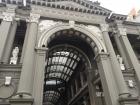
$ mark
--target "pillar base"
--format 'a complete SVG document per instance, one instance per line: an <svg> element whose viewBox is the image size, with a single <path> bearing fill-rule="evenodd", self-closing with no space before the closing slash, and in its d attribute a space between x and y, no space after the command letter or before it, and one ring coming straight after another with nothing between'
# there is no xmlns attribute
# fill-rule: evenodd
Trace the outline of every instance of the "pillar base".
<svg viewBox="0 0 140 105"><path fill-rule="evenodd" d="M131 98L120 98L119 101L121 105L139 105L140 103L139 99L137 98L133 98L129 97Z"/></svg>
<svg viewBox="0 0 140 105"><path fill-rule="evenodd" d="M13 98L15 99L10 99L9 101L10 105L33 105L33 99L23 99Z"/></svg>

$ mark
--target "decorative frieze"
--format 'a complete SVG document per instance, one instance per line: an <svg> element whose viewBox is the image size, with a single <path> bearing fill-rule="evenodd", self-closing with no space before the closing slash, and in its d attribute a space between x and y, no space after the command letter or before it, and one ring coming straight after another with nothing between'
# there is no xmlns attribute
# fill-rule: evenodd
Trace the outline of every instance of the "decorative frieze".
<svg viewBox="0 0 140 105"><path fill-rule="evenodd" d="M42 20L41 22L40 20L39 27L39 31L42 32L47 29L49 29L49 28L58 24L63 24L62 21L58 21L48 20Z"/></svg>

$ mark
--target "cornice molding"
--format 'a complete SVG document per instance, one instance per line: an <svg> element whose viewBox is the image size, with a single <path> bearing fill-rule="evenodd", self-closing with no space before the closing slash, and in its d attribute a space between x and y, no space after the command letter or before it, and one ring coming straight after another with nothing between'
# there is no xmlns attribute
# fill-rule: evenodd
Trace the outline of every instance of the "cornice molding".
<svg viewBox="0 0 140 105"><path fill-rule="evenodd" d="M107 9L103 7L102 7L96 3L88 1L89 0L73 0L67 1L69 0L62 0L68 2L72 2L76 4L81 5L81 7L79 5L79 8L75 7L71 7L70 5L68 6L62 4L62 5L55 3L57 2L61 2L61 0L57 1L57 0L54 1L56 2L50 2L41 0L35 1L37 0L31 0L33 1L26 4L29 4L25 7L24 8L21 2L19 2L15 1L14 3L12 2L13 3L5 2L6 7L8 5L15 5L18 9L22 9L26 11L29 10L27 11L32 11L32 10L35 6L37 7L41 7L47 9L45 8L57 9L61 11L62 10L73 12L77 12L89 14L93 15L93 14L97 15L104 16L108 17L111 13L112 11ZM126 16L125 15L117 14L113 14L113 18L117 19L118 20L125 20L126 18ZM84 8L80 8L82 7L86 7Z"/></svg>

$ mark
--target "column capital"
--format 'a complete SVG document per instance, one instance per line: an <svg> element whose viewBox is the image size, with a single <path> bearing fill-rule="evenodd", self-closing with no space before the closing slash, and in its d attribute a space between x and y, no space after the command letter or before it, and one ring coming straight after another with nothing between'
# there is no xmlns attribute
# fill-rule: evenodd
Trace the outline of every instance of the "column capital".
<svg viewBox="0 0 140 105"><path fill-rule="evenodd" d="M98 62L102 59L102 60L106 60L109 55L109 53L98 53L95 57L94 59Z"/></svg>
<svg viewBox="0 0 140 105"><path fill-rule="evenodd" d="M6 21L12 22L15 16L15 13L3 12L3 20Z"/></svg>
<svg viewBox="0 0 140 105"><path fill-rule="evenodd" d="M35 47L35 49L38 55L39 54L46 54L47 53L49 49L45 47Z"/></svg>
<svg viewBox="0 0 140 105"><path fill-rule="evenodd" d="M101 31L104 32L108 32L109 25L107 24L100 24Z"/></svg>
<svg viewBox="0 0 140 105"><path fill-rule="evenodd" d="M118 32L120 36L126 36L127 35L127 31L126 28L120 27L118 27Z"/></svg>
<svg viewBox="0 0 140 105"><path fill-rule="evenodd" d="M38 23L39 21L40 15L38 14L31 13L29 18L26 20L27 22Z"/></svg>

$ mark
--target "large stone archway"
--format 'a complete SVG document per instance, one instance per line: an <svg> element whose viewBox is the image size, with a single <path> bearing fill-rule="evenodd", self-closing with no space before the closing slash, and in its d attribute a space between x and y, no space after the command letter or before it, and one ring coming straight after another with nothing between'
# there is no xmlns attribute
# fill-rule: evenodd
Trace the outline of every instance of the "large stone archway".
<svg viewBox="0 0 140 105"><path fill-rule="evenodd" d="M42 95L43 90L44 76L45 62L46 54L45 49L46 51L46 47L48 47L48 43L51 42L49 41L60 34L56 34L57 32L65 30L74 30L77 32L84 33L80 35L76 35L80 38L84 39L86 42L91 48L95 54L96 55L94 58L94 59L97 63L100 76L101 82L103 86L104 93L106 102L107 105L119 105L118 100L117 86L115 81L115 77L113 75L112 69L110 61L109 55L106 48L102 38L102 34L98 30L98 33L96 29L100 29L94 26L91 28L90 26L90 28L86 26L67 23L63 23L59 22L61 23L56 23L52 25L47 26L47 28L45 28L39 33L42 34L38 36L37 52L38 52L36 62L35 76L34 80L35 82L37 81L40 83L36 85L34 82L34 96L35 100L38 100L35 103L35 105L42 104L42 99L43 99ZM94 104L96 105L93 100L92 104L94 105ZM42 67L43 65L44 67ZM92 30L93 29L95 30ZM40 70L42 71L39 71Z"/></svg>
<svg viewBox="0 0 140 105"><path fill-rule="evenodd" d="M90 38L88 39L85 38L92 48L95 48L96 51L95 51L97 54L97 50L98 48L98 53L102 52L103 50L106 54L107 51L103 41L104 40L100 38L101 36L101 30L100 33L95 33L100 30L99 29L99 28L94 26L90 26L78 25L73 24L73 26L70 25L72 24L64 23L54 23L52 24L51 22L52 26L51 24L48 28L47 26L48 30L47 28L46 30L42 32L42 34L39 39L38 43L38 47L41 47L43 45L47 46L48 42L52 36L53 38L54 36L53 37L54 33L58 32L59 31L69 29L73 29L82 33L87 36L84 36ZM94 30L94 31L92 30L93 28Z"/></svg>

